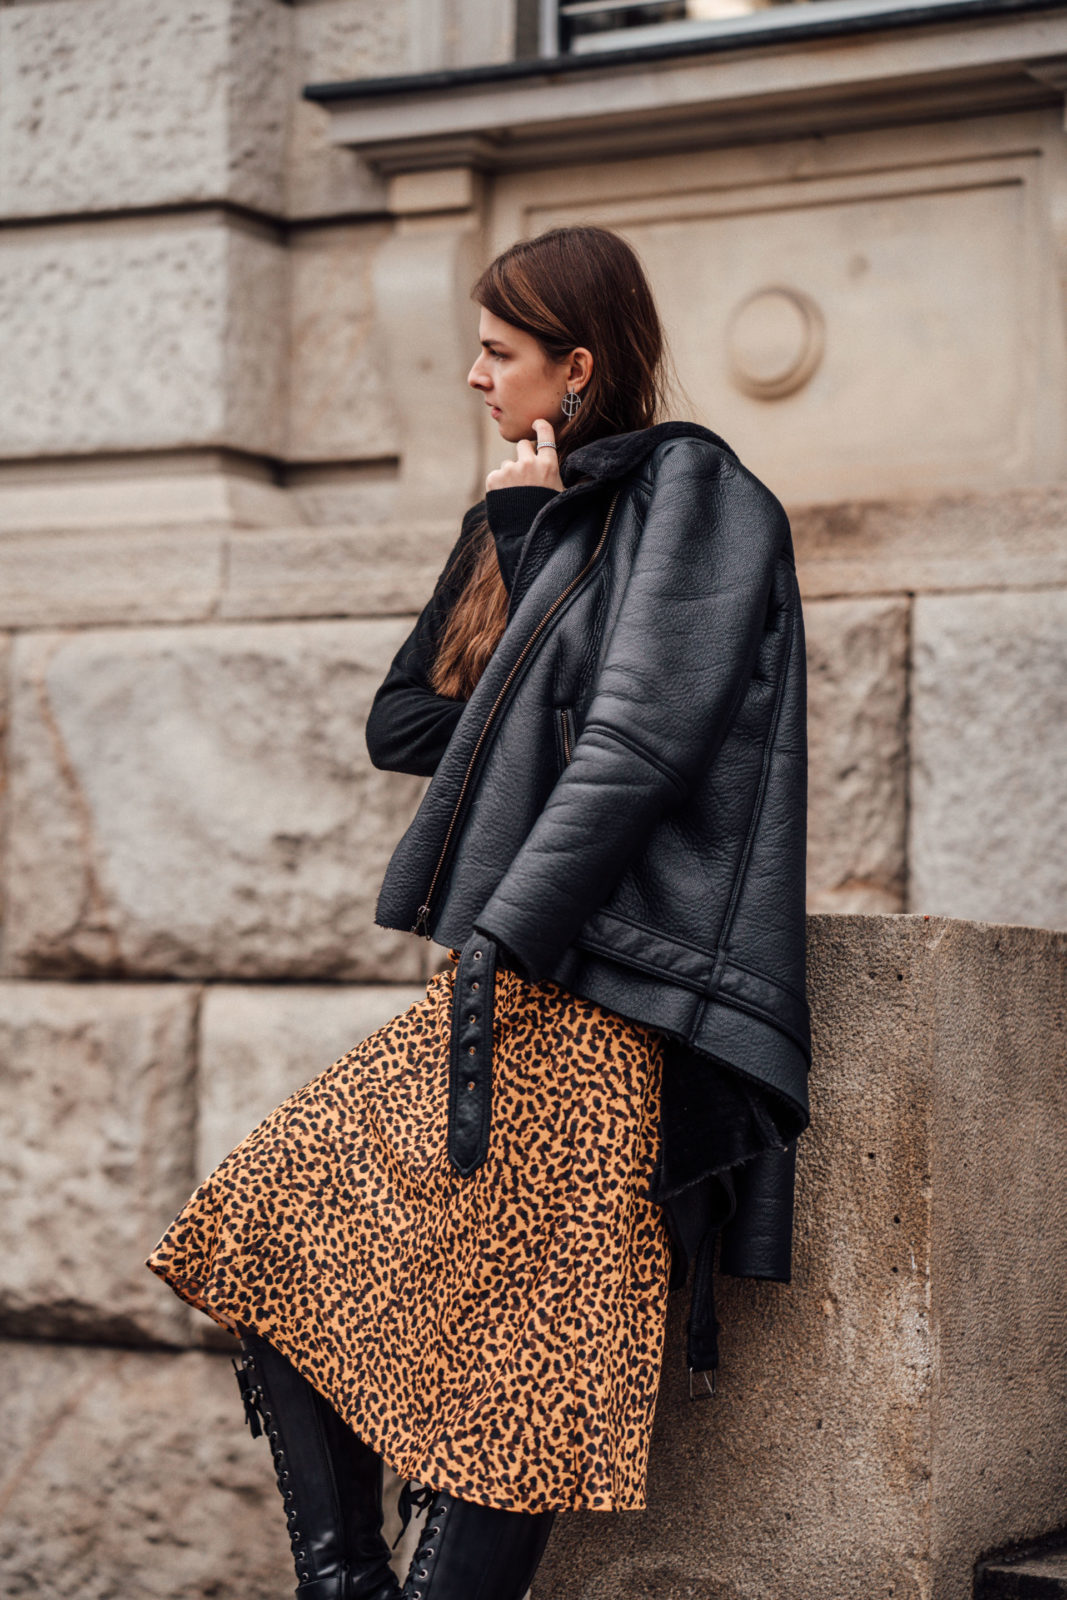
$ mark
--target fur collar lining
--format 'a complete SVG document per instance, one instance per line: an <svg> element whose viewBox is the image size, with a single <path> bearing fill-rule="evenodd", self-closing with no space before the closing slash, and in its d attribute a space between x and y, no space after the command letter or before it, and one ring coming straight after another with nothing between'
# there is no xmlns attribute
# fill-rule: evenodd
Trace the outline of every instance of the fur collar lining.
<svg viewBox="0 0 1067 1600"><path fill-rule="evenodd" d="M678 437L696 437L718 446L736 460L736 453L721 437L701 425L685 421L668 421L628 433L611 435L592 441L576 450L561 463L560 473L566 488L582 480L609 480L626 475L644 460L661 442Z"/></svg>

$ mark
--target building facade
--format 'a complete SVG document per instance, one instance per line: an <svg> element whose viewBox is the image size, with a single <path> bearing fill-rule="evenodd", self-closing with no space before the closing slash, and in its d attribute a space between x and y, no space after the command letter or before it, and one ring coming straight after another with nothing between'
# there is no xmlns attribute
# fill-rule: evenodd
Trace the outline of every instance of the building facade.
<svg viewBox="0 0 1067 1600"><path fill-rule="evenodd" d="M65 1528L25 1555L26 1524L2 1532L0 1558L12 1595L76 1592L80 1600L125 1592L242 1595L284 1587L287 1556L265 1458L244 1449L214 1339L139 1264L196 1180L279 1099L417 996L443 952L373 925L374 899L390 849L421 797L422 781L372 770L362 735L369 701L502 447L463 381L477 342L469 285L494 251L558 222L602 221L631 238L654 279L677 369L675 412L709 424L777 491L793 521L808 632L811 718L810 910L957 919L1067 927L1067 854L1061 846L1067 634L1067 6L962 0L904 13L887 4L554 6L483 0L0 0L0 1027L9 1163L0 1181L0 1327L17 1382L15 1432L36 1462L66 1414L104 1455L121 1504L114 1526L64 1450L14 1504L33 1531L58 1495ZM1053 1525L1056 1498L1044 1483L1023 1531ZM197 1497L204 1474L228 1487L218 1523ZM1043 937L1016 929L1003 948L1045 960ZM885 1004L898 994L895 947L884 933ZM151 1536L163 1520L168 1554L151 1573ZM829 1593L812 1565L790 1593ZM172 1478L152 1478L160 1436ZM188 1495L190 1523L159 1507Z"/></svg>

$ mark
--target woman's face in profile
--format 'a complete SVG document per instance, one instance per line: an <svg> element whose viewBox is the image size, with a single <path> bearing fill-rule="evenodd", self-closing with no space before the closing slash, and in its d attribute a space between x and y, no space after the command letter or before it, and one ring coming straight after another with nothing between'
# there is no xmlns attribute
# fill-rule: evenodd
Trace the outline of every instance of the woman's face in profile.
<svg viewBox="0 0 1067 1600"><path fill-rule="evenodd" d="M535 338L482 308L479 323L480 353L468 373L468 384L483 395L503 439L513 442L534 437L534 420L543 418L557 427L563 419L561 402L567 388L572 361L550 362Z"/></svg>

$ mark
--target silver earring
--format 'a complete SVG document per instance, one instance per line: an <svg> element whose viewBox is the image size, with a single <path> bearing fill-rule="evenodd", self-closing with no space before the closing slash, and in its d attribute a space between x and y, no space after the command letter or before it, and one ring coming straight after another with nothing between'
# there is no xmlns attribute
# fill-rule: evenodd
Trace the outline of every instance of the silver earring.
<svg viewBox="0 0 1067 1600"><path fill-rule="evenodd" d="M561 401L561 408L565 416L569 419L576 415L582 404L582 395L569 389Z"/></svg>

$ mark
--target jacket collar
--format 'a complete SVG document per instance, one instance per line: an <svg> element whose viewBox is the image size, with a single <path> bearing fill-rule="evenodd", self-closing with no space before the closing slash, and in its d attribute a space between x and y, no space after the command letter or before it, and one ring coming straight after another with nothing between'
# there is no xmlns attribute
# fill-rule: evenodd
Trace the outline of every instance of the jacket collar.
<svg viewBox="0 0 1067 1600"><path fill-rule="evenodd" d="M736 459L736 453L721 437L701 425L685 421L668 421L632 432L607 436L592 441L574 451L560 464L560 473L565 487L571 487L583 480L610 480L626 475L636 467L662 442L679 437L694 437L703 439L719 447Z"/></svg>

